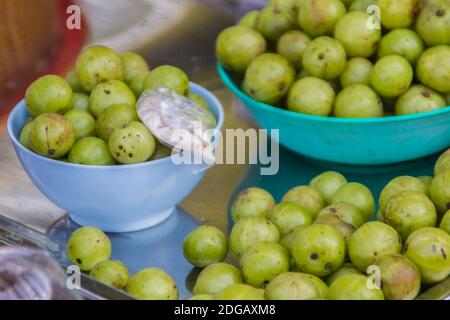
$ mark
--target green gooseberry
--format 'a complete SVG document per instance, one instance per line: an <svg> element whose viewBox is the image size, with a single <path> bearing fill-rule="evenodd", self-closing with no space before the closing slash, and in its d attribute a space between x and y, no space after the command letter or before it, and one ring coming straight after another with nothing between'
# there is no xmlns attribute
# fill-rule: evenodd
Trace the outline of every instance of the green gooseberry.
<svg viewBox="0 0 450 320"><path fill-rule="evenodd" d="M129 273L127 268L122 262L115 260L108 260L97 263L91 271L90 276L101 282L105 284L113 287L117 289L125 289L128 282L129 277Z"/></svg>
<svg viewBox="0 0 450 320"><path fill-rule="evenodd" d="M124 73L124 81L129 84L135 77L141 74L146 73L150 70L148 65L144 58L140 55L136 53L132 52L121 53L120 57L122 62Z"/></svg>
<svg viewBox="0 0 450 320"><path fill-rule="evenodd" d="M450 46L440 45L428 49L422 54L417 63L416 68L416 74L421 83L443 93L447 93L450 92Z"/></svg>
<svg viewBox="0 0 450 320"><path fill-rule="evenodd" d="M339 188L347 183L346 179L343 175L338 172L332 171L327 171L317 176L310 181L309 186L315 189L320 193L326 204L330 204L333 196Z"/></svg>
<svg viewBox="0 0 450 320"><path fill-rule="evenodd" d="M72 125L75 130L75 139L77 140L86 137L95 136L95 120L93 116L87 111L79 109L72 109L64 114L64 117L70 121Z"/></svg>
<svg viewBox="0 0 450 320"><path fill-rule="evenodd" d="M96 117L99 117L100 113L112 105L121 104L126 104L134 106L136 103L136 98L131 90L124 82L117 80L110 80L99 84L94 88L90 95L89 100L89 105L91 113Z"/></svg>
<svg viewBox="0 0 450 320"><path fill-rule="evenodd" d="M367 276L360 274L347 274L342 276L337 279L330 285L328 293L328 299L331 300L384 300L384 295L382 290L378 288L370 288L367 284L371 281Z"/></svg>
<svg viewBox="0 0 450 320"><path fill-rule="evenodd" d="M353 58L347 61L345 68L342 72L340 76L340 83L344 88L353 84L359 84L370 85L370 74L373 68L373 64L368 59L362 58Z"/></svg>
<svg viewBox="0 0 450 320"><path fill-rule="evenodd" d="M21 145L30 150L32 150L31 140L30 139L30 135L32 127L32 122L30 122L26 124L21 131L19 138L19 143L20 141Z"/></svg>
<svg viewBox="0 0 450 320"><path fill-rule="evenodd" d="M311 215L308 210L301 206L295 203L285 202L277 205L271 210L267 216L267 219L273 223L279 230L281 235L283 236L289 233L295 228L299 226L304 226L312 224L312 219Z"/></svg>
<svg viewBox="0 0 450 320"><path fill-rule="evenodd" d="M447 106L447 104L443 96L437 92L430 88L428 88L422 85L413 85L401 96L398 99L395 106L395 111L397 115L405 115L426 112L437 110Z"/></svg>
<svg viewBox="0 0 450 320"><path fill-rule="evenodd" d="M365 84L353 84L346 87L337 95L334 110L334 115L339 118L377 118L383 116L383 106L382 101L375 91Z"/></svg>
<svg viewBox="0 0 450 320"><path fill-rule="evenodd" d="M87 111L89 112L89 95L85 94L87 93L78 92L74 92L73 96L72 109L77 109Z"/></svg>
<svg viewBox="0 0 450 320"><path fill-rule="evenodd" d="M305 208L311 215L314 220L320 211L325 206L324 201L320 193L315 189L309 186L299 186L293 188L286 193L282 198L282 202L292 202L297 204Z"/></svg>
<svg viewBox="0 0 450 320"><path fill-rule="evenodd" d="M370 190L365 186L359 183L352 182L345 185L340 188L335 194L332 199L332 204L341 203L347 203L352 205L356 207L363 215L366 220L370 220L375 212L375 201L373 196Z"/></svg>
<svg viewBox="0 0 450 320"><path fill-rule="evenodd" d="M141 270L131 277L126 289L127 293L136 298L142 300L177 300L179 296L178 288L174 280L164 270L157 268L147 268L142 270Z"/></svg>
<svg viewBox="0 0 450 320"><path fill-rule="evenodd" d="M327 34L332 33L336 24L346 13L346 8L342 1L338 0L303 0L298 2L299 4L299 14L298 19L300 27L313 38Z"/></svg>
<svg viewBox="0 0 450 320"><path fill-rule="evenodd" d="M254 187L246 189L239 193L237 197L234 201L231 207L231 213L233 221L235 222L240 219L250 217L261 217L265 218L275 205L275 201L271 194L263 189Z"/></svg>
<svg viewBox="0 0 450 320"><path fill-rule="evenodd" d="M108 142L110 136L116 129L120 129L125 125L127 125L133 121L139 121L135 106L130 105L126 104L116 104L110 106L101 112L98 117L95 124L95 130L98 137Z"/></svg>
<svg viewBox="0 0 450 320"><path fill-rule="evenodd" d="M234 266L226 263L214 263L209 265L200 272L196 281L193 289L193 293L197 295L204 294L216 295L227 287L234 284L243 283L243 278L242 274L240 270Z"/></svg>
<svg viewBox="0 0 450 320"><path fill-rule="evenodd" d="M290 30L283 34L279 39L277 45L277 53L283 56L297 69L301 69L303 65L302 62L302 58L305 51L312 39L305 33L301 31L297 30Z"/></svg>
<svg viewBox="0 0 450 320"><path fill-rule="evenodd" d="M321 299L320 292L315 284L305 273L291 272L287 272L278 275L268 284L265 290L265 300L316 300Z"/></svg>
<svg viewBox="0 0 450 320"><path fill-rule="evenodd" d="M215 296L215 300L264 300L264 290L255 288L249 285L241 283L233 284L227 287L220 292Z"/></svg>
<svg viewBox="0 0 450 320"><path fill-rule="evenodd" d="M99 166L108 166L113 165L116 163L114 159L110 153L108 145L105 141L99 138L95 137L86 137L78 140L73 146L68 155L68 162L76 164Z"/></svg>
<svg viewBox="0 0 450 320"><path fill-rule="evenodd" d="M412 83L414 71L412 67L406 59L397 55L391 55L380 58L375 64L371 73L371 85L378 94L384 97L395 97L400 95L407 91Z"/></svg>
<svg viewBox="0 0 450 320"><path fill-rule="evenodd" d="M424 50L424 45L423 41L420 37L415 31L408 29L395 29L387 34L380 40L378 52L378 56L382 57L390 55L398 55L404 57L413 67Z"/></svg>
<svg viewBox="0 0 450 320"><path fill-rule="evenodd" d="M144 81L143 87L144 91L149 89L153 90L161 88L166 88L171 90L183 96L187 96L190 92L189 79L186 73L180 69L172 66L167 65L163 65L156 68L151 71L146 77Z"/></svg>
<svg viewBox="0 0 450 320"><path fill-rule="evenodd" d="M260 10L254 10L247 12L240 20L237 25L241 25L249 27L255 29L260 14Z"/></svg>

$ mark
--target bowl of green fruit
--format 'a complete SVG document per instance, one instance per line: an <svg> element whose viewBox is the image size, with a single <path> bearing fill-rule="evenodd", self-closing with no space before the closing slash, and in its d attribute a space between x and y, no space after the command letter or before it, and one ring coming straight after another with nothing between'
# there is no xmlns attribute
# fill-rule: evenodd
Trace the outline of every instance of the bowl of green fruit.
<svg viewBox="0 0 450 320"><path fill-rule="evenodd" d="M155 225L169 217L178 203L191 192L201 179L211 163L182 163L173 161L174 151L148 125L149 121L141 120L144 111L143 97L149 92L167 91L165 97L175 100L164 105L181 104L196 114L208 119L211 130L217 132L223 123L223 112L220 102L212 93L198 85L190 82L187 75L180 69L170 66L160 66L151 71L143 58L133 53L120 54L106 47L92 46L79 54L74 72L69 73L67 81L55 75L43 76L30 85L23 100L11 111L7 125L9 134L18 157L28 175L43 194L54 203L68 212L69 216L78 224L95 226L107 232L123 232L139 230ZM170 123L166 123L160 128L167 129ZM180 117L187 116L180 111Z"/></svg>
<svg viewBox="0 0 450 320"><path fill-rule="evenodd" d="M301 1L271 0L263 10L249 12L236 26L225 29L217 38L216 47L219 73L224 83L244 104L261 127L267 129L279 129L280 143L298 154L321 160L354 165L380 165L416 159L441 151L450 145L450 36L448 24L450 14L450 5L448 1L433 0L425 1L345 1Z"/></svg>

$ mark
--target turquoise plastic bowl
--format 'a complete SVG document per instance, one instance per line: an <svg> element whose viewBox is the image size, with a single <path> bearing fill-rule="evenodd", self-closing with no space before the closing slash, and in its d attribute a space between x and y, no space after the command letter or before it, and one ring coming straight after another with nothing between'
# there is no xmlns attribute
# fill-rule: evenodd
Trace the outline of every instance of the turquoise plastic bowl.
<svg viewBox="0 0 450 320"><path fill-rule="evenodd" d="M363 119L349 119L330 117L313 116L289 111L259 102L250 97L238 88L222 65L218 64L218 72L223 82L245 105L261 128L268 129L279 129L279 141L281 145L299 154L316 159L338 163L356 165L380 165L394 163L416 159L436 153L450 146L450 107L424 113L403 116Z"/></svg>

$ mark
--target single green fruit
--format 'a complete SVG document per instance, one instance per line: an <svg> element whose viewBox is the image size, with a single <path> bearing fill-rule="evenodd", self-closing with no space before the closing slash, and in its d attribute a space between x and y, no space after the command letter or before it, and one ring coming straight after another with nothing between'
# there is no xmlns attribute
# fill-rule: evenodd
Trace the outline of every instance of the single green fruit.
<svg viewBox="0 0 450 320"><path fill-rule="evenodd" d="M295 29L296 25L295 17L287 10L283 10L276 6L268 6L261 10L256 24L256 30L261 34L267 39L276 42L282 34L289 30Z"/></svg>
<svg viewBox="0 0 450 320"><path fill-rule="evenodd" d="M33 150L31 143L31 139L30 136L33 122L28 122L23 128L21 132L19 137L19 141L21 144L21 145L30 150Z"/></svg>
<svg viewBox="0 0 450 320"><path fill-rule="evenodd" d="M267 286L265 292L265 300L317 300L322 298L318 288L312 280L306 275L308 274L293 272L287 272L279 275L272 280Z"/></svg>
<svg viewBox="0 0 450 320"><path fill-rule="evenodd" d="M246 93L258 101L270 104L274 104L286 95L294 81L295 77L295 69L289 62L287 59L280 55L271 53L267 53L259 56L251 62L246 72L242 88Z"/></svg>
<svg viewBox="0 0 450 320"><path fill-rule="evenodd" d="M111 81L104 82L97 85L92 92L89 98L89 105L91 113L96 117L99 117L100 113L112 105L121 104L126 104L134 106L136 103L136 97L126 84L121 81L117 80L109 80Z"/></svg>
<svg viewBox="0 0 450 320"><path fill-rule="evenodd" d="M86 93L74 92L73 96L73 100L71 108L74 109L78 109L82 110L90 112L89 111L89 95L85 94Z"/></svg>
<svg viewBox="0 0 450 320"><path fill-rule="evenodd" d="M115 130L111 135L109 139L109 148L112 155L116 160L118 162L122 164L131 164L145 162L152 156L156 148L156 140L146 126L141 123L136 121L132 121L127 125L125 125L120 129Z"/></svg>
<svg viewBox="0 0 450 320"><path fill-rule="evenodd" d="M83 89L77 76L76 73L75 69L71 69L66 76L65 80L70 86L71 87L73 92L82 92L83 90Z"/></svg>
<svg viewBox="0 0 450 320"><path fill-rule="evenodd" d="M214 263L222 262L225 258L227 253L227 241L223 232L216 227L204 225L196 228L185 238L183 246L183 253L186 259L194 266L202 268Z"/></svg>
<svg viewBox="0 0 450 320"><path fill-rule="evenodd" d="M345 5L339 0L304 0L299 2L299 24L301 28L312 37L316 37L331 33L332 33L337 22L345 15L346 11Z"/></svg>
<svg viewBox="0 0 450 320"><path fill-rule="evenodd" d="M27 89L25 95L25 100L28 111L34 116L38 116L44 113L63 113L71 108L73 99L73 91L67 82L59 76L52 75L48 75L39 78L32 83Z"/></svg>
<svg viewBox="0 0 450 320"><path fill-rule="evenodd" d="M229 286L234 284L243 283L243 278L242 274L240 270L234 266L226 263L215 263L209 265L201 271L196 281L194 286L193 293L197 295L204 294L216 295L217 294Z"/></svg>
<svg viewBox="0 0 450 320"><path fill-rule="evenodd" d="M328 214L337 216L341 219L346 223L350 225L355 229L357 229L366 222L365 218L362 214L359 209L352 205L347 203L336 203L328 206L320 211L318 215L318 218L324 215L328 215Z"/></svg>
<svg viewBox="0 0 450 320"><path fill-rule="evenodd" d="M138 54L131 52L127 52L120 55L121 60L123 65L124 73L124 81L129 84L135 77L143 73L147 73L149 71L149 67L147 63L143 57Z"/></svg>
<svg viewBox="0 0 450 320"><path fill-rule="evenodd" d="M395 97L400 95L407 91L412 82L414 71L407 59L397 55L390 55L381 58L376 63L371 73L371 85L377 93L384 97Z"/></svg>
<svg viewBox="0 0 450 320"><path fill-rule="evenodd" d="M422 282L426 284L430 284L437 283L447 278L450 273L450 258L449 254L450 250L450 235L444 231L438 228L422 228L411 234L405 243L404 248L404 255L414 263L420 271Z"/></svg>
<svg viewBox="0 0 450 320"><path fill-rule="evenodd" d="M215 300L264 300L264 289L257 289L249 285L238 283L240 284L234 284L229 286L223 290L215 296Z"/></svg>
<svg viewBox="0 0 450 320"><path fill-rule="evenodd" d="M347 203L352 205L359 209L364 216L365 220L370 220L375 212L375 201L373 196L370 190L365 186L359 183L348 183L340 188L332 198L332 204L341 203Z"/></svg>
<svg viewBox="0 0 450 320"><path fill-rule="evenodd" d="M437 209L438 213L443 214L450 208L450 170L447 170L440 173L434 177L431 184L429 189L430 197Z"/></svg>
<svg viewBox="0 0 450 320"><path fill-rule="evenodd" d="M355 230L355 228L351 225L347 223L340 218L336 215L332 214L323 214L320 216L318 216L314 222L314 224L322 224L327 225L332 227L337 231L343 236L345 240L346 250L347 250L350 239Z"/></svg>
<svg viewBox="0 0 450 320"><path fill-rule="evenodd" d="M340 83L344 88L353 84L359 84L370 85L370 74L373 68L373 64L368 60L364 58L353 58L348 60L344 70L343 71L340 76Z"/></svg>
<svg viewBox="0 0 450 320"><path fill-rule="evenodd" d="M321 78L326 80L330 80L339 77L346 65L347 59L346 53L344 48L340 42L330 37L322 36L311 41L303 53L302 62L303 67L307 73L313 76Z"/></svg>
<svg viewBox="0 0 450 320"><path fill-rule="evenodd" d="M79 80L79 82L84 91L90 92L101 82L112 80L124 80L124 70L120 56L116 52L109 48L102 46L92 46L82 51L78 57L76 63L76 74Z"/></svg>
<svg viewBox="0 0 450 320"><path fill-rule="evenodd" d="M111 253L111 243L107 236L100 230L94 227L81 227L74 231L71 235L67 243L66 248L67 254L71 262L76 265L79 266L82 271L90 271L100 262L108 260Z"/></svg>
<svg viewBox="0 0 450 320"><path fill-rule="evenodd" d="M323 198L317 190L311 187L307 186L299 186L293 188L286 193L282 198L282 202L292 202L297 204L305 208L311 215L314 220L320 211L325 207Z"/></svg>
<svg viewBox="0 0 450 320"><path fill-rule="evenodd" d="M164 270L156 268L147 268L140 271L130 278L127 288L127 293L136 298L142 300L177 300L179 296L178 289L175 282Z"/></svg>
<svg viewBox="0 0 450 320"><path fill-rule="evenodd" d="M335 104L334 113L337 118L375 118L383 116L383 106L382 101L378 95L368 86L364 84L353 84L346 87L337 95Z"/></svg>
<svg viewBox="0 0 450 320"><path fill-rule="evenodd" d="M441 229L445 231L449 234L450 234L450 210L448 210L443 216L439 226Z"/></svg>
<svg viewBox="0 0 450 320"><path fill-rule="evenodd" d="M308 210L298 204L286 202L287 203L281 203L275 206L268 214L267 219L273 223L277 227L283 237L295 228L299 226L304 226L312 224L312 219L311 215Z"/></svg>
<svg viewBox="0 0 450 320"><path fill-rule="evenodd" d="M434 172L435 175L438 175L440 173L450 169L450 149L448 149L439 157L435 165Z"/></svg>
<svg viewBox="0 0 450 320"><path fill-rule="evenodd" d="M124 264L119 261L113 260L108 260L100 262L94 266L90 273L90 276L103 283L109 286L113 287L117 289L125 289L128 282L129 276L128 270Z"/></svg>
<svg viewBox="0 0 450 320"><path fill-rule="evenodd" d="M79 109L74 109L64 113L64 117L70 121L72 125L75 130L75 139L77 140L84 137L95 136L95 120L93 116L87 111Z"/></svg>
<svg viewBox="0 0 450 320"><path fill-rule="evenodd" d="M417 19L416 29L427 45L430 47L438 45L450 45L450 35L449 31L450 25L450 3L446 0L427 0L425 3Z"/></svg>
<svg viewBox="0 0 450 320"><path fill-rule="evenodd" d="M320 193L326 204L330 204L332 199L332 198L338 189L347 183L346 179L343 175L338 172L332 171L327 171L317 176L310 181L309 186L315 189Z"/></svg>
<svg viewBox="0 0 450 320"><path fill-rule="evenodd" d="M288 99L288 109L295 112L319 116L327 116L331 113L335 97L335 93L332 87L325 81L321 79L312 77L306 77L294 83L294 84L289 92Z"/></svg>
<svg viewBox="0 0 450 320"><path fill-rule="evenodd" d="M144 91L150 89L155 90L153 89L165 88L169 89L183 96L187 96L190 92L189 79L186 73L184 73L181 69L171 66L167 65L163 65L156 68L151 71L146 77L144 81L143 87Z"/></svg>
<svg viewBox="0 0 450 320"><path fill-rule="evenodd" d="M144 90L144 82L146 78L150 72L145 72L147 73L142 73L138 75L137 75L128 83L129 87L133 92L136 98L139 99Z"/></svg>
<svg viewBox="0 0 450 320"><path fill-rule="evenodd" d="M427 49L421 56L417 62L416 71L417 76L423 84L443 93L450 92L450 46L441 45Z"/></svg>
<svg viewBox="0 0 450 320"><path fill-rule="evenodd" d="M235 222L240 219L250 217L261 217L265 218L275 205L275 201L271 194L265 190L260 188L248 188L238 194L231 207L231 213L233 221Z"/></svg>
<svg viewBox="0 0 450 320"><path fill-rule="evenodd" d="M263 36L253 29L249 27L240 25L227 28L220 33L216 42L216 55L221 64L226 68L239 73L243 73L254 59L265 52L266 52L266 41Z"/></svg>
<svg viewBox="0 0 450 320"><path fill-rule="evenodd" d="M98 117L95 124L95 129L98 137L106 141L108 141L112 133L116 130L121 128L125 125L127 125L133 121L139 121L138 115L134 106L126 104L116 104L110 106L101 112Z"/></svg>
<svg viewBox="0 0 450 320"><path fill-rule="evenodd" d="M372 16L364 12L355 11L348 13L339 20L336 25L334 31L334 36L344 47L346 52L349 57L364 57L366 58L371 56L377 51L377 44L380 39L382 34L380 29L374 28L368 25L368 20L369 22Z"/></svg>
<svg viewBox="0 0 450 320"><path fill-rule="evenodd" d="M372 6L377 5L377 1L379 0L353 0L349 8L349 11L359 11L367 13L370 6Z"/></svg>
<svg viewBox="0 0 450 320"><path fill-rule="evenodd" d="M108 145L105 141L96 137L86 137L78 140L74 145L69 153L68 158L68 162L78 164L98 166L107 166L114 165L115 161L111 154L109 150Z"/></svg>
<svg viewBox="0 0 450 320"><path fill-rule="evenodd" d="M417 11L420 9L421 0L378 0L377 3L380 9L381 17L381 22L382 26L388 29L408 28L414 23Z"/></svg>
<svg viewBox="0 0 450 320"><path fill-rule="evenodd" d="M424 50L424 45L423 41L417 33L412 30L408 29L397 29L390 32L384 36L381 40L379 45L378 56L381 57L392 55L396 55L401 56L407 60L410 64L414 66Z"/></svg>
<svg viewBox="0 0 450 320"><path fill-rule="evenodd" d="M229 237L229 245L231 252L238 261L243 253L249 248L255 244L261 242L278 242L280 239L280 235L276 226L266 219L258 217L253 217L242 219L237 221L232 230Z"/></svg>
<svg viewBox="0 0 450 320"><path fill-rule="evenodd" d="M328 293L328 299L333 300L384 300L384 295L382 290L377 288L369 288L370 279L364 275L356 274L348 274L338 278L330 285Z"/></svg>
<svg viewBox="0 0 450 320"><path fill-rule="evenodd" d="M292 255L299 270L303 272L310 273L317 276L323 277L329 275L341 267L345 258L345 239L338 231L329 225L321 224L315 224L301 228L299 231L292 248Z"/></svg>
<svg viewBox="0 0 450 320"><path fill-rule="evenodd" d="M256 27L256 25L259 18L260 12L260 10L252 10L254 11L250 11L245 14L238 23L238 25L246 26L255 29Z"/></svg>
<svg viewBox="0 0 450 320"><path fill-rule="evenodd" d="M427 194L427 189L423 182L417 178L409 176L401 176L393 179L384 187L380 194L379 201L380 210L384 213L387 203L391 197L398 193L406 191L412 191L417 192L423 194Z"/></svg>
<svg viewBox="0 0 450 320"><path fill-rule="evenodd" d="M297 69L301 69L303 65L302 62L302 58L305 51L312 39L305 33L301 31L295 30L290 30L283 34L278 41L277 46L277 53L283 56Z"/></svg>
<svg viewBox="0 0 450 320"><path fill-rule="evenodd" d="M188 95L188 99L189 99L195 102L200 106L206 110L210 110L208 105L206 101L203 98L198 95L191 93Z"/></svg>
<svg viewBox="0 0 450 320"><path fill-rule="evenodd" d="M72 147L75 141L75 131L70 121L60 114L54 113L44 113L39 116L32 122L32 126L30 134L30 140L32 148L35 152L46 157L55 159L60 158L67 154Z"/></svg>
<svg viewBox="0 0 450 320"><path fill-rule="evenodd" d="M350 240L349 247L349 254L351 261L360 271L365 272L368 267L373 264L375 258L384 254L395 253L400 253L402 246L402 242L400 236L395 229L388 225L377 221L372 222L368 222L355 231Z"/></svg>
<svg viewBox="0 0 450 320"><path fill-rule="evenodd" d="M428 88L422 85L412 85L397 101L395 107L395 111L397 115L403 115L427 112L439 109L447 106L445 98L437 92L430 88Z"/></svg>
<svg viewBox="0 0 450 320"><path fill-rule="evenodd" d="M327 278L326 282L329 286L333 285L331 284L343 276L350 274L357 274L361 275L364 274L360 272L355 266L350 263L345 263L344 265L330 276Z"/></svg>

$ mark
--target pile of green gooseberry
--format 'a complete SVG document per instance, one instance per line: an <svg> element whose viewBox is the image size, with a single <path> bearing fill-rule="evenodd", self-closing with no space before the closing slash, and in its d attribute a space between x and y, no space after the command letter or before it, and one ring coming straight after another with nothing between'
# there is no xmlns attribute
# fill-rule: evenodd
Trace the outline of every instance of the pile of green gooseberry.
<svg viewBox="0 0 450 320"><path fill-rule="evenodd" d="M238 194L231 207L231 216L234 224L228 239L222 231L213 226L203 225L193 230L184 240L183 255L194 267L202 268L193 287L193 300L304 300L319 299L342 300L408 300L416 298L422 288L445 280L450 275L450 149L441 155L436 163L434 176L403 176L395 178L384 187L379 198L379 211L376 215L376 221L371 221L375 213L375 200L370 190L362 184L348 181L341 173L331 171L322 173L305 185L294 187L286 193L278 205L270 193L260 188L249 188ZM71 260L83 270L92 270L91 275L103 282L125 284L124 276L117 281L110 278L125 274L122 264L101 261L108 260L111 248L106 236L89 227L76 230L66 247ZM126 284L127 292L141 299L166 299L178 297L173 280L162 270L153 268L138 273ZM88 235L79 230L87 230L99 235ZM229 262L224 262L230 253Z"/></svg>
<svg viewBox="0 0 450 320"><path fill-rule="evenodd" d="M220 63L242 80L242 90L257 101L287 109L294 112L318 116L333 116L341 118L374 118L387 116L412 114L436 110L450 105L450 1L444 0L269 0L267 7L247 13L238 24L222 31L216 41L216 54Z"/></svg>
<svg viewBox="0 0 450 320"><path fill-rule="evenodd" d="M75 68L69 72L66 81L57 75L47 75L39 78L28 87L25 98L27 108L31 116L22 130L20 136L20 141L23 146L43 156L76 164L105 166L119 164L134 164L163 158L171 155L171 150L159 142L148 128L140 121L136 109L137 100L145 90L167 88L192 100L205 109L210 110L207 104L200 96L190 93L189 78L182 70L172 66L164 65L151 70L144 58L134 52L118 53L111 49L103 46L92 46L81 52L77 59Z"/></svg>

